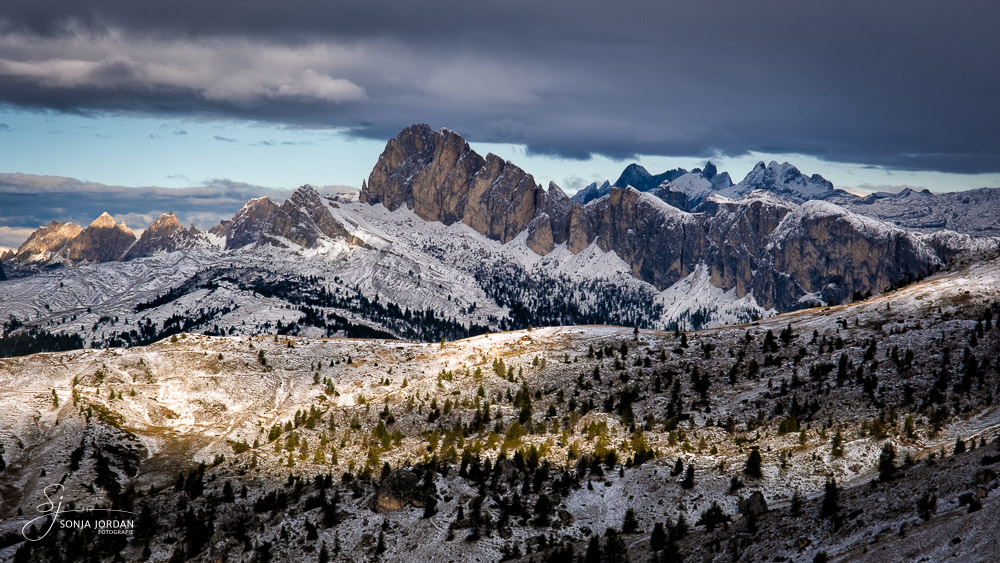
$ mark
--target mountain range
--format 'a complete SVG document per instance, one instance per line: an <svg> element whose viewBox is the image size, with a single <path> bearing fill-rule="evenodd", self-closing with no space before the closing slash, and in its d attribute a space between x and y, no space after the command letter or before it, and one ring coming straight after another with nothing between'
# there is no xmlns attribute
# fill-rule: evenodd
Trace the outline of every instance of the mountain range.
<svg viewBox="0 0 1000 563"><path fill-rule="evenodd" d="M768 164L759 161L741 182L734 184L727 172L719 173L715 165L709 162L702 168L696 168L690 171L680 168L653 175L637 163L629 165L614 183L605 182L600 185L594 182L574 194L573 201L584 204L609 194L613 187L625 188L630 186L641 192L652 193L672 205L686 211L698 211L699 204L714 194L736 200L756 190L765 190L793 201L798 202L815 199L826 199L848 193L835 189L831 183L818 174L806 176L788 162L780 164L773 161Z"/></svg>
<svg viewBox="0 0 1000 563"><path fill-rule="evenodd" d="M0 316L12 316L40 329L79 333L81 315L88 343L137 343L181 327L174 317L188 315L187 327L215 333L262 333L271 330L410 336L427 339L532 325L602 322L661 328L693 328L745 321L807 307L843 303L917 281L941 269L997 254L998 239L926 227L917 230L899 218L890 223L891 202L940 196L916 192L860 198L836 189L819 175L807 176L790 164L760 163L737 185L712 165L690 171L677 169L654 175L633 163L613 185L591 186L570 197L554 183L544 188L521 168L492 154L482 157L454 131L414 124L390 139L356 199L344 193L324 195L311 186L302 186L280 204L268 197L250 200L230 219L206 231L183 227L173 214L163 214L137 238L132 230L105 213L86 228L68 222L42 226L4 260L7 276L16 278L0 289L4 304ZM147 291L129 293L109 282L100 295L91 295L94 273L116 279L139 277ZM54 283L64 298L12 300ZM962 196L1000 202L989 191ZM970 217L982 208L970 203L964 208ZM426 284L426 274L437 280L437 292ZM276 280L304 276L296 285ZM956 211L949 226L963 223Z"/></svg>

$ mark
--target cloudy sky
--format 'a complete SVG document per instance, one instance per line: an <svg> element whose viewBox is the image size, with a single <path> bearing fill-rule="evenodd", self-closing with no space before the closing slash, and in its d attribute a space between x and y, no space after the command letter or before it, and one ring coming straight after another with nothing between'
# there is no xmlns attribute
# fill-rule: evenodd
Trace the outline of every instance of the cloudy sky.
<svg viewBox="0 0 1000 563"><path fill-rule="evenodd" d="M206 188L225 181L280 189L304 184L360 186L388 138L415 121L455 129L482 151L493 151L521 165L543 182L551 180L572 190L596 179L612 179L633 159L653 170L696 166L710 158L739 180L757 160L789 160L807 173L822 173L839 187L916 186L944 190L1000 185L1000 58L1000 4L978 0L937 1L907 0L816 2L793 0L666 2L512 0L504 2L449 0L400 2L291 0L278 4L268 1L5 0L0 26L0 172L61 176L110 185Z"/></svg>

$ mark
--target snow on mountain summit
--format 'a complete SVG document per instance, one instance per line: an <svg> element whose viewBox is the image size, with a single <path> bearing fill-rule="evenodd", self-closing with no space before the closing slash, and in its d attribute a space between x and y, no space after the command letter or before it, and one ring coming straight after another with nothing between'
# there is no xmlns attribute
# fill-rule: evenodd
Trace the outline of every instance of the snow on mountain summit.
<svg viewBox="0 0 1000 563"><path fill-rule="evenodd" d="M807 176L799 171L796 167L787 162L779 164L775 160L766 165L762 161L757 163L741 182L730 188L720 190L720 194L735 199L759 189L771 191L798 202L815 199L823 199L838 194L834 189L833 184L818 174Z"/></svg>

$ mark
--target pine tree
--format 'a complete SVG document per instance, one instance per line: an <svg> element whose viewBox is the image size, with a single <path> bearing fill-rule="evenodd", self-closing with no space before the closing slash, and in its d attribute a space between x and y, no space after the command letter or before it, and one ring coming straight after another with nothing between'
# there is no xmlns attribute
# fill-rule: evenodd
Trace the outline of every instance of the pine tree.
<svg viewBox="0 0 1000 563"><path fill-rule="evenodd" d="M695 472L693 464L688 464L685 479L682 481L681 486L684 489L692 489L694 486L694 476Z"/></svg>
<svg viewBox="0 0 1000 563"><path fill-rule="evenodd" d="M596 534L591 537L584 558L585 563L601 563L601 551L600 542Z"/></svg>
<svg viewBox="0 0 1000 563"><path fill-rule="evenodd" d="M608 563L628 563L627 548L623 540L614 530L609 528L605 536L604 552L605 556L604 560Z"/></svg>
<svg viewBox="0 0 1000 563"><path fill-rule="evenodd" d="M887 482L893 478L897 470L894 464L894 460L896 456L896 452L892 445L888 443L884 445L881 453L878 468L880 482Z"/></svg>
<svg viewBox="0 0 1000 563"><path fill-rule="evenodd" d="M825 484L825 492L821 507L820 517L825 518L830 518L836 515L840 511L839 500L839 490L835 480L832 479Z"/></svg>
<svg viewBox="0 0 1000 563"><path fill-rule="evenodd" d="M797 489L795 489L792 496L790 508L790 512L792 516L799 516L801 513L802 505L803 503L800 491Z"/></svg>
<svg viewBox="0 0 1000 563"><path fill-rule="evenodd" d="M673 469L671 471L671 476L677 476L684 472L684 467L683 463L681 459L677 459Z"/></svg>
<svg viewBox="0 0 1000 563"><path fill-rule="evenodd" d="M831 441L832 448L831 452L834 457L838 458L844 456L843 446L842 448L843 438L840 429L838 428L835 433L834 437Z"/></svg>
<svg viewBox="0 0 1000 563"><path fill-rule="evenodd" d="M758 447L753 447L745 464L743 472L750 477L760 479L762 476L761 466L762 462L762 458Z"/></svg>
<svg viewBox="0 0 1000 563"><path fill-rule="evenodd" d="M911 413L905 417L904 423L904 432L905 436L909 439L915 439L914 419Z"/></svg>
<svg viewBox="0 0 1000 563"><path fill-rule="evenodd" d="M711 507L702 513L699 520L696 523L696 525L704 525L709 532L713 531L721 525L727 525L730 521L730 517L725 514L717 502L713 501Z"/></svg>
<svg viewBox="0 0 1000 563"><path fill-rule="evenodd" d="M665 546L667 539L663 523L659 522L655 522L653 530L650 539L650 546L653 551L661 551Z"/></svg>
<svg viewBox="0 0 1000 563"><path fill-rule="evenodd" d="M636 533L639 529L639 524L634 509L630 507L626 511L623 521L622 528L623 533L631 534L632 533Z"/></svg>

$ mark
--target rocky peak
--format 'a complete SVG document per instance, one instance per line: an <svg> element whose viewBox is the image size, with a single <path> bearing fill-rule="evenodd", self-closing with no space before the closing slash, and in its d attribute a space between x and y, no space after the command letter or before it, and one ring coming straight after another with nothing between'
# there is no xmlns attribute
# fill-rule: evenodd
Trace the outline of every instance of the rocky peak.
<svg viewBox="0 0 1000 563"><path fill-rule="evenodd" d="M611 186L610 182L606 181L599 185L597 181L583 188L573 195L572 200L582 205L586 204L593 200L597 199L606 195L610 192Z"/></svg>
<svg viewBox="0 0 1000 563"><path fill-rule="evenodd" d="M489 238L507 243L543 214L549 219L535 223L534 248L544 253L551 251L550 237L557 244L565 239L566 234L559 226L568 224L565 205L548 206L545 190L525 171L493 154L484 158L471 149L467 142L454 132L446 129L432 131L429 126L421 124L405 128L395 139L390 139L361 192L360 201L369 204L382 204L392 211L405 205L424 220L441 222L447 225L462 222Z"/></svg>
<svg viewBox="0 0 1000 563"><path fill-rule="evenodd" d="M269 197L266 196L249 200L230 220L224 221L209 230L210 234L225 239L225 249L230 250L243 247L258 241L269 226L273 217L280 207Z"/></svg>
<svg viewBox="0 0 1000 563"><path fill-rule="evenodd" d="M649 182L652 175L642 166L636 163L632 163L627 166L613 185L615 187L623 187L632 186L638 189L642 188Z"/></svg>
<svg viewBox="0 0 1000 563"><path fill-rule="evenodd" d="M670 190L659 187L652 192L671 204L686 210L694 209L714 193L732 187L732 182L727 172L719 173L712 162L707 162L704 168L696 168L689 172L684 174L670 182ZM677 196L676 192L680 192L685 196L683 200Z"/></svg>
<svg viewBox="0 0 1000 563"><path fill-rule="evenodd" d="M135 233L123 222L117 225L111 216L105 212L94 221L67 245L63 253L69 264L107 262L121 259L126 252L136 241Z"/></svg>
<svg viewBox="0 0 1000 563"><path fill-rule="evenodd" d="M160 253L167 253L183 249L209 246L208 241L192 226L190 230L184 228L173 213L163 213L145 230L139 239L126 253L122 259L127 260L154 255Z"/></svg>
<svg viewBox="0 0 1000 563"><path fill-rule="evenodd" d="M89 228L99 228L108 229L116 227L115 221L111 215L107 212L103 212L100 216L93 221L89 226Z"/></svg>
<svg viewBox="0 0 1000 563"><path fill-rule="evenodd" d="M473 151L466 141L454 132L444 129L434 132L427 124L417 124L402 130L397 137L389 140L360 194L360 201L369 204L381 203L392 211L404 205L426 220L450 224L460 220L464 213L465 197L470 189L473 177L486 164L485 159Z"/></svg>
<svg viewBox="0 0 1000 563"><path fill-rule="evenodd" d="M149 231L167 233L183 229L177 217L171 212L161 214L144 232L151 232Z"/></svg>
<svg viewBox="0 0 1000 563"><path fill-rule="evenodd" d="M717 174L717 169L715 165L710 161L708 161L702 171L702 177L708 180L712 180Z"/></svg>
<svg viewBox="0 0 1000 563"><path fill-rule="evenodd" d="M347 239L353 245L361 242L351 235L333 216L317 190L312 185L304 185L298 189L276 210L266 231L266 239L273 244L282 245L282 239L307 248L316 248L323 237Z"/></svg>
<svg viewBox="0 0 1000 563"><path fill-rule="evenodd" d="M632 163L626 167L613 186L623 188L628 186L632 186L639 191L646 192L655 189L665 181L673 181L687 173L687 170L680 168L669 170L660 174L652 175L642 166L636 163Z"/></svg>
<svg viewBox="0 0 1000 563"><path fill-rule="evenodd" d="M762 162L758 162L742 181L728 190L722 190L722 194L728 197L741 197L755 190L766 190L799 202L816 199L823 199L836 195L833 185L819 174L807 176L802 173L795 167L787 162L779 164L773 161L766 165Z"/></svg>
<svg viewBox="0 0 1000 563"><path fill-rule="evenodd" d="M49 225L41 226L28 237L17 250L13 258L16 262L47 262L58 257L71 240L81 233L82 229L77 223L52 221Z"/></svg>

